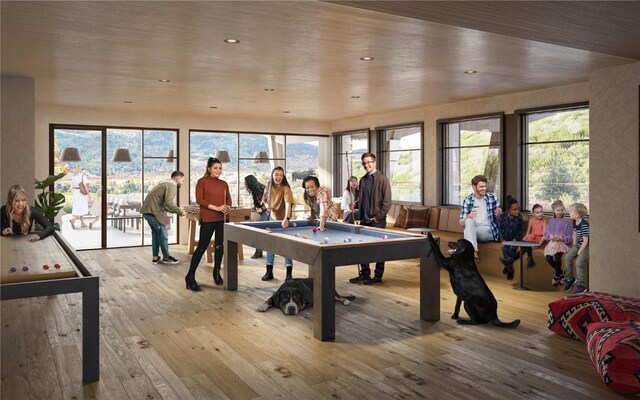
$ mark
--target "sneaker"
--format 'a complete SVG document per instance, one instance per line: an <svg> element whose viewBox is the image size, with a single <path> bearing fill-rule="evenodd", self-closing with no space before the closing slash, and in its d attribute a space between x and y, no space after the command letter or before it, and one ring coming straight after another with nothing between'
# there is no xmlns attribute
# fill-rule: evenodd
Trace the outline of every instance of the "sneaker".
<svg viewBox="0 0 640 400"><path fill-rule="evenodd" d="M584 285L580 284L579 283L576 287L575 294L582 293L588 290L586 288Z"/></svg>
<svg viewBox="0 0 640 400"><path fill-rule="evenodd" d="M502 273L504 275L506 275L508 273L509 269L509 268L506 264L503 268Z"/></svg>
<svg viewBox="0 0 640 400"><path fill-rule="evenodd" d="M160 257L153 257L152 262L153 264L157 264L161 262L162 262Z"/></svg>
<svg viewBox="0 0 640 400"><path fill-rule="evenodd" d="M576 279L572 277L566 280L563 290L567 292L571 290L575 284L576 283Z"/></svg>
<svg viewBox="0 0 640 400"><path fill-rule="evenodd" d="M172 264L178 264L180 261L171 256L170 256L163 259L163 263Z"/></svg>
<svg viewBox="0 0 640 400"><path fill-rule="evenodd" d="M513 280L514 276L514 269L513 267L509 267L506 275L508 280Z"/></svg>
<svg viewBox="0 0 640 400"><path fill-rule="evenodd" d="M564 275L556 276L555 274L552 279L552 285L554 286L558 286L563 284L564 279Z"/></svg>
<svg viewBox="0 0 640 400"><path fill-rule="evenodd" d="M357 277L349 279L349 282L355 284L359 284L368 281L372 280L371 279L369 276L365 275L358 275Z"/></svg>
<svg viewBox="0 0 640 400"><path fill-rule="evenodd" d="M366 285L381 284L382 282L382 281L381 277L375 277L364 281L363 284Z"/></svg>
<svg viewBox="0 0 640 400"><path fill-rule="evenodd" d="M532 258L528 258L528 261L526 266L527 268L531 268L535 267L536 264L534 259Z"/></svg>

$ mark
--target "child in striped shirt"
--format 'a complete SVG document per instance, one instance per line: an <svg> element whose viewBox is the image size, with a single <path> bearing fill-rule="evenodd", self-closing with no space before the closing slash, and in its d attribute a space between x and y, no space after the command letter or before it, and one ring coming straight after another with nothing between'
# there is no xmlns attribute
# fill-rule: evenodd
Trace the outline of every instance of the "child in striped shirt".
<svg viewBox="0 0 640 400"><path fill-rule="evenodd" d="M565 272L566 282L564 288L565 291L570 291L576 284L576 289L575 293L581 293L587 290L584 280L585 270L589 257L589 224L584 218L587 214L587 209L585 205L581 203L574 203L569 207L570 217L573 221L573 246L570 251L566 254L565 261ZM575 267L575 277L573 272Z"/></svg>

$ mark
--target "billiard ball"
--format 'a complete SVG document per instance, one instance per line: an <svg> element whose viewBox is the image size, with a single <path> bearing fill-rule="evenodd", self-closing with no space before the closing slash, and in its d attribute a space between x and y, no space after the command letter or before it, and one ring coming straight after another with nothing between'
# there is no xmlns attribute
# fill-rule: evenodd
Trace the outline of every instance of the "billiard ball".
<svg viewBox="0 0 640 400"><path fill-rule="evenodd" d="M328 243L329 242L329 238L328 237L324 237L323 241L325 242L323 243Z"/></svg>
<svg viewBox="0 0 640 400"><path fill-rule="evenodd" d="M348 243L349 241L348 237L347 239L346 237L343 241L343 242Z"/></svg>
<svg viewBox="0 0 640 400"><path fill-rule="evenodd" d="M297 223L294 222L293 225L294 228L297 227Z"/></svg>
<svg viewBox="0 0 640 400"><path fill-rule="evenodd" d="M295 236L297 237L301 237L301 234L300 233L296 233Z"/></svg>
<svg viewBox="0 0 640 400"><path fill-rule="evenodd" d="M307 235L303 235L303 239L308 239L308 236Z"/></svg>
<svg viewBox="0 0 640 400"><path fill-rule="evenodd" d="M389 236L385 235L381 238L384 239L388 239L388 237Z"/></svg>
<svg viewBox="0 0 640 400"><path fill-rule="evenodd" d="M312 230L314 234L317 233L318 229L317 227L314 227Z"/></svg>
<svg viewBox="0 0 640 400"><path fill-rule="evenodd" d="M266 233L267 232L271 232L271 230L268 226L267 228L265 228Z"/></svg>

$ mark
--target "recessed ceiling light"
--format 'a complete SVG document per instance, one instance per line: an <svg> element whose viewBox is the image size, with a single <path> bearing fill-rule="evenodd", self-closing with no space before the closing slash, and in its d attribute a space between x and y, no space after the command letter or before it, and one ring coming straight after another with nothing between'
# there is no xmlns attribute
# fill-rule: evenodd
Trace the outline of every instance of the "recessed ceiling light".
<svg viewBox="0 0 640 400"><path fill-rule="evenodd" d="M466 74L474 74L478 72L475 70L467 70L463 72Z"/></svg>
<svg viewBox="0 0 640 400"><path fill-rule="evenodd" d="M237 39L225 39L224 41L225 43L234 44L240 43L241 42Z"/></svg>
<svg viewBox="0 0 640 400"><path fill-rule="evenodd" d="M265 88L264 91L271 92L275 91L275 89L271 88Z"/></svg>
<svg viewBox="0 0 640 400"><path fill-rule="evenodd" d="M166 79L161 79L157 80L160 82L167 83L171 81L167 79Z"/></svg>
<svg viewBox="0 0 640 400"><path fill-rule="evenodd" d="M291 112L289 111L285 111L287 110L283 111L283 113L287 114Z"/></svg>
<svg viewBox="0 0 640 400"><path fill-rule="evenodd" d="M360 96L351 96L352 99L356 99L360 98Z"/></svg>
<svg viewBox="0 0 640 400"><path fill-rule="evenodd" d="M365 61L370 61L374 60L374 57L367 56L365 57L361 57L360 60Z"/></svg>
<svg viewBox="0 0 640 400"><path fill-rule="evenodd" d="M211 106L208 108L212 109L216 109L219 107L215 106Z"/></svg>
<svg viewBox="0 0 640 400"><path fill-rule="evenodd" d="M133 101L124 101L124 103L129 104L133 103Z"/></svg>

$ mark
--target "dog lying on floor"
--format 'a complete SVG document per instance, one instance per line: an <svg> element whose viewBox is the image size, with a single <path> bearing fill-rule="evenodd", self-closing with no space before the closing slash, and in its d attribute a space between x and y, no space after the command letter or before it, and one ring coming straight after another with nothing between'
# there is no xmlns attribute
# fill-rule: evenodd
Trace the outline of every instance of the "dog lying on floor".
<svg viewBox="0 0 640 400"><path fill-rule="evenodd" d="M490 323L495 326L515 329L520 323L519 319L506 323L499 321L497 314L497 302L493 294L481 276L474 261L474 249L472 243L462 238L452 248L450 258L445 258L430 232L428 237L433 250L437 264L448 271L452 288L457 297L454 313L451 318L456 319L458 324L469 324L473 325ZM459 319L459 313L462 302L464 302L464 308L471 319Z"/></svg>
<svg viewBox="0 0 640 400"><path fill-rule="evenodd" d="M279 307L285 315L295 315L302 310L313 306L313 278L295 278L284 282L274 294L256 310L260 312L264 312L273 307ZM335 301L340 302L346 306L350 305L356 296L342 296L335 292Z"/></svg>

